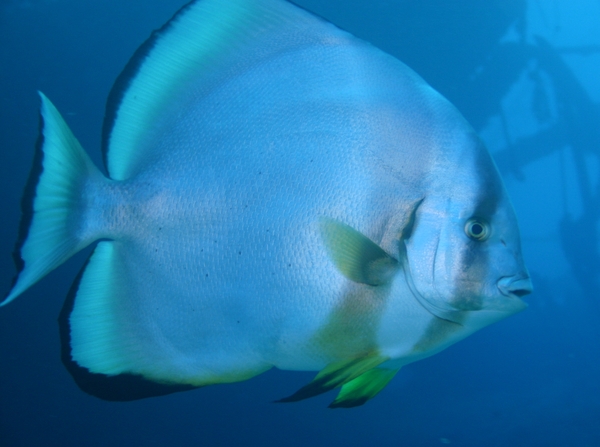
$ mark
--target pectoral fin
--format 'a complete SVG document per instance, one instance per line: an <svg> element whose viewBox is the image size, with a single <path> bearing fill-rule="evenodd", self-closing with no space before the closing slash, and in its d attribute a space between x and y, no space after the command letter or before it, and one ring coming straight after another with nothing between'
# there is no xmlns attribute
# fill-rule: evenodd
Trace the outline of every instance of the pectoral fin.
<svg viewBox="0 0 600 447"><path fill-rule="evenodd" d="M293 402L316 396L323 393L350 382L389 359L379 355L367 355L359 358L332 363L319 372L315 378L308 384L300 389L292 395L276 402Z"/></svg>
<svg viewBox="0 0 600 447"><path fill-rule="evenodd" d="M343 275L354 282L376 286L387 283L398 268L398 261L386 253L381 247L358 231L347 225L329 218L321 218L321 234L334 264Z"/></svg>
<svg viewBox="0 0 600 447"><path fill-rule="evenodd" d="M362 405L379 393L397 373L398 369L390 369L377 367L367 371L361 375L343 385L336 399L329 406L329 408L349 408Z"/></svg>

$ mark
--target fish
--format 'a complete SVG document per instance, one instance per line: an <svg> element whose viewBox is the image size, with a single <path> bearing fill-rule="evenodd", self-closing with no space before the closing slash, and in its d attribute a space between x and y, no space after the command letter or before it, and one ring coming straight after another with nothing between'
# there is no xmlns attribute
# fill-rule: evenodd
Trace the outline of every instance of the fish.
<svg viewBox="0 0 600 447"><path fill-rule="evenodd" d="M401 61L287 0L195 0L186 5L139 47L114 84L108 98L102 136L103 172L95 166L51 101L41 91L40 134L22 204L22 219L14 256L17 274L2 306L9 303L80 250L92 245L93 250L73 283L59 317L63 364L83 391L107 401L127 401L220 384L247 380L270 369L318 371L313 381L278 402L295 402L339 388L330 408L359 407L379 393L403 366L437 353L478 330L524 309L533 285L523 259L516 215L493 159L478 136L454 106Z"/></svg>

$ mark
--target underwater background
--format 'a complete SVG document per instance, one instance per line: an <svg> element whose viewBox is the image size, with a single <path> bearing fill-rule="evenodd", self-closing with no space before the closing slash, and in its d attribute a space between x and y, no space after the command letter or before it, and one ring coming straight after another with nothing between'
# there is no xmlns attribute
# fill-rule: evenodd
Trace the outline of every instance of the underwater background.
<svg viewBox="0 0 600 447"><path fill-rule="evenodd" d="M61 363L57 318L70 285L89 253L89 249L71 259L11 304L0 309L0 446L242 445L317 446L500 446L600 446L600 72L600 0L301 0L297 3L401 59L458 107L486 142L499 167L520 220L524 256L536 286L526 311L489 327L433 357L405 367L381 394L364 406L348 410L327 410L332 393L289 405L271 403L310 381L315 373L272 370L249 381L127 403L105 402L81 392ZM0 0L0 294L7 292L15 271L11 254L18 230L21 196L29 171L38 129L38 89L54 102L84 147L100 167L100 132L105 102L113 82L137 47L185 3L179 0Z"/></svg>

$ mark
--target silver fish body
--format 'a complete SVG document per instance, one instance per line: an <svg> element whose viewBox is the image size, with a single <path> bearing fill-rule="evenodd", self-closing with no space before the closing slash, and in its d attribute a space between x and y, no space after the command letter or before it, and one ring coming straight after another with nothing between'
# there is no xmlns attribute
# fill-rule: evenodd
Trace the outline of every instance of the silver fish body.
<svg viewBox="0 0 600 447"><path fill-rule="evenodd" d="M321 370L313 382L286 400L299 400L342 385L335 407L360 405L378 392L401 366L433 354L481 328L525 308L520 298L532 289L521 255L516 217L492 159L474 132L454 107L401 62L296 6L280 0L201 0L190 3L140 49L117 82L109 100L103 145L109 179L96 170L50 101L42 95L43 140L32 180L37 189L23 215L27 228L20 247L21 271L5 304L81 248L100 240L74 285L62 315L63 340L70 353L64 361L83 389L106 399L132 399L216 383L244 380L268 369ZM122 389L119 378L149 384L148 390L132 393Z"/></svg>

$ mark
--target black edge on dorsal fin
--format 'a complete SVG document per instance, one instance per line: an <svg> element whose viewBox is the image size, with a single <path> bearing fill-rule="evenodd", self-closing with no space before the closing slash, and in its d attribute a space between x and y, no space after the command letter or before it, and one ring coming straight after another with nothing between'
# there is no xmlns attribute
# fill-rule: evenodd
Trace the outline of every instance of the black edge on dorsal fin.
<svg viewBox="0 0 600 447"><path fill-rule="evenodd" d="M101 149L103 162L106 172L110 175L108 168L108 153L111 133L116 120L118 111L124 95L129 88L131 82L142 65L145 59L155 45L159 37L171 26L173 18L181 14L187 9L191 7L198 0L192 0L181 8L161 27L153 31L150 36L134 53L124 68L115 81L109 93L107 100L102 130Z"/></svg>

